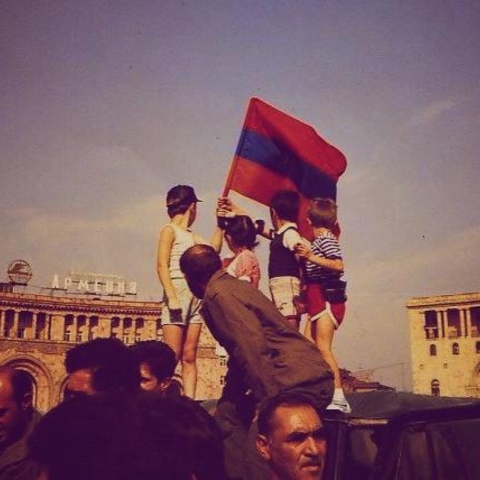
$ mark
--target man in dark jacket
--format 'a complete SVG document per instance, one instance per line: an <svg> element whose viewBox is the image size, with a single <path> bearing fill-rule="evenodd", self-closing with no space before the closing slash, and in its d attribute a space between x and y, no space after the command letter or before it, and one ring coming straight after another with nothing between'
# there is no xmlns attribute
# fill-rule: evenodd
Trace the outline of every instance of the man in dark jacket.
<svg viewBox="0 0 480 480"><path fill-rule="evenodd" d="M230 452L238 451L238 445L254 445L254 434L250 429L256 407L262 400L286 391L300 393L308 397L319 410L324 409L331 401L333 390L333 374L314 345L291 327L269 299L249 283L234 278L222 270L219 255L208 245L197 245L188 249L181 257L180 265L192 293L203 300L202 314L208 327L215 338L227 351L229 359L225 385L216 413L217 420L227 437L225 441L227 465L231 473L230 478L254 478L253 473L233 473L234 467L238 465L239 459L229 461ZM248 453L243 453L243 461L252 462ZM231 449L230 440L236 444Z"/></svg>
<svg viewBox="0 0 480 480"><path fill-rule="evenodd" d="M7 366L0 366L0 479L5 480L36 480L38 471L36 463L30 458L27 446L28 439L40 416L32 407L32 381L30 376L24 371Z"/></svg>

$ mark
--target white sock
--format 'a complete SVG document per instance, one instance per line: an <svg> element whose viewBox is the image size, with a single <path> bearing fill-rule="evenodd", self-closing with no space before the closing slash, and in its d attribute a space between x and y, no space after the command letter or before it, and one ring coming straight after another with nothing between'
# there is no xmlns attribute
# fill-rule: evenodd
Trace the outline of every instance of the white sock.
<svg viewBox="0 0 480 480"><path fill-rule="evenodd" d="M333 396L332 401L338 401L336 402L342 403L346 402L346 400L343 389L341 388L336 388L335 387Z"/></svg>

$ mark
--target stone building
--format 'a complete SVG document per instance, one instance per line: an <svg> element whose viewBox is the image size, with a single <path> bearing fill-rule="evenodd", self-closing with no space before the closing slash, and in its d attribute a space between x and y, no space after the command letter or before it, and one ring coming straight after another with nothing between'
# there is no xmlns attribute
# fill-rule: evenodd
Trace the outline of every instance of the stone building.
<svg viewBox="0 0 480 480"><path fill-rule="evenodd" d="M410 338L412 367L413 393L419 393L446 396L461 396L480 397L480 293L465 293L467 294L448 295L414 298L408 301L407 306L410 324Z"/></svg>
<svg viewBox="0 0 480 480"><path fill-rule="evenodd" d="M35 406L42 411L46 411L58 403L62 396L66 378L63 362L65 352L74 345L98 337L118 337L128 345L140 340L162 339L161 319L161 305L157 302L142 302L125 300L121 298L111 299L100 296L81 296L75 297L21 293L5 288L0 290L0 364L7 364L26 371L32 376L35 387ZM199 399L218 398L222 388L221 384L226 371L225 359L215 354L215 343L207 328L203 328L198 351L198 365L199 375L197 393Z"/></svg>

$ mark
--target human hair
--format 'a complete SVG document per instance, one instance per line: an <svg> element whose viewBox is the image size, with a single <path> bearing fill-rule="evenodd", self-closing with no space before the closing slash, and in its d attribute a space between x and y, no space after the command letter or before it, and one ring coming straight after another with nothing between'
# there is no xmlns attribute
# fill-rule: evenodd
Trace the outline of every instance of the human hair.
<svg viewBox="0 0 480 480"><path fill-rule="evenodd" d="M174 217L176 215L185 213L188 209L191 204L200 201L197 197L194 190L192 186L186 185L176 185L169 190L167 194L166 200L167 206L167 211L170 218Z"/></svg>
<svg viewBox="0 0 480 480"><path fill-rule="evenodd" d="M48 470L48 480L156 480L163 478L170 480L225 480L222 437L214 419L199 405L183 396L177 399L164 398L154 394L132 396L104 395L77 397L60 404L45 415L34 432L30 441L31 456Z"/></svg>
<svg viewBox="0 0 480 480"><path fill-rule="evenodd" d="M46 414L41 420L30 439L30 455L43 467L47 468L49 480L131 480L138 477L140 468L138 455L139 431L139 420L137 410L132 400L128 400L122 395L97 395L76 397L61 403Z"/></svg>
<svg viewBox="0 0 480 480"><path fill-rule="evenodd" d="M138 391L140 384L140 377L139 366L131 350L124 345L119 339L113 338L97 338L88 342L75 346L66 352L65 361L66 371L70 374L79 370L86 369L92 371L92 386L96 392L134 392Z"/></svg>
<svg viewBox="0 0 480 480"><path fill-rule="evenodd" d="M296 222L298 218L300 205L300 199L299 195L296 191L290 190L281 190L272 197L270 204L270 208L275 211L280 219L292 222Z"/></svg>
<svg viewBox="0 0 480 480"><path fill-rule="evenodd" d="M291 392L284 392L268 398L260 405L260 407L257 421L259 434L266 436L268 436L272 433L273 427L273 418L276 412L279 407L297 407L308 406L314 409L318 414L318 410L312 400L306 396L302 394Z"/></svg>
<svg viewBox="0 0 480 480"><path fill-rule="evenodd" d="M329 198L315 198L311 200L307 213L307 215L313 227L318 228L325 228L332 229L337 222L337 206L334 200Z"/></svg>
<svg viewBox="0 0 480 480"><path fill-rule="evenodd" d="M144 444L144 450L151 452L156 459L157 465L151 472L162 471L162 478L177 479L189 479L193 477L198 480L225 480L222 434L213 417L200 405L188 397L173 398L150 395L141 398L140 403L143 412L144 430L142 437ZM168 475L163 475L164 470L172 472Z"/></svg>
<svg viewBox="0 0 480 480"><path fill-rule="evenodd" d="M225 231L231 238L234 244L238 247L244 247L251 250L256 246L256 228L254 223L249 216L242 215L238 215L231 218L227 218L226 222Z"/></svg>
<svg viewBox="0 0 480 480"><path fill-rule="evenodd" d="M13 396L15 403L19 406L23 403L26 396L33 394L33 381L31 375L27 372L23 370L14 368L14 367L8 365L2 365L0 368L0 373L6 376L9 380L11 385Z"/></svg>
<svg viewBox="0 0 480 480"><path fill-rule="evenodd" d="M169 218L173 218L175 216L180 214L184 214L188 209L190 205L191 204L186 205L185 204L181 204L177 205L167 206L167 213L169 217Z"/></svg>
<svg viewBox="0 0 480 480"><path fill-rule="evenodd" d="M152 374L160 381L172 377L174 373L177 362L175 353L171 347L162 341L150 340L138 342L130 347L138 363L138 364L147 363Z"/></svg>
<svg viewBox="0 0 480 480"><path fill-rule="evenodd" d="M210 245L198 244L187 249L182 255L180 259L180 266L181 270L188 278L193 280L197 283L200 283L206 285L216 271L222 268L222 264L219 255Z"/></svg>

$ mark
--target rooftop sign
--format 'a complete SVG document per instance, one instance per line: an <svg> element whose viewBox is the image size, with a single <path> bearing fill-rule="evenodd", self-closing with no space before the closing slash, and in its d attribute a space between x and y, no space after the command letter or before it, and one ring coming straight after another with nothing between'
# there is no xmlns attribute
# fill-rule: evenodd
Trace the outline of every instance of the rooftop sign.
<svg viewBox="0 0 480 480"><path fill-rule="evenodd" d="M54 274L52 281L51 288L55 290L62 290L67 293L78 294L86 294L114 296L137 295L137 283L133 281L127 281L124 276L113 275L100 273L87 272L83 272L75 270L71 270L69 274L61 280L58 274Z"/></svg>
<svg viewBox="0 0 480 480"><path fill-rule="evenodd" d="M32 270L30 265L26 261L22 260L15 260L8 266L7 274L10 280L13 284L22 285L27 285L32 276Z"/></svg>

